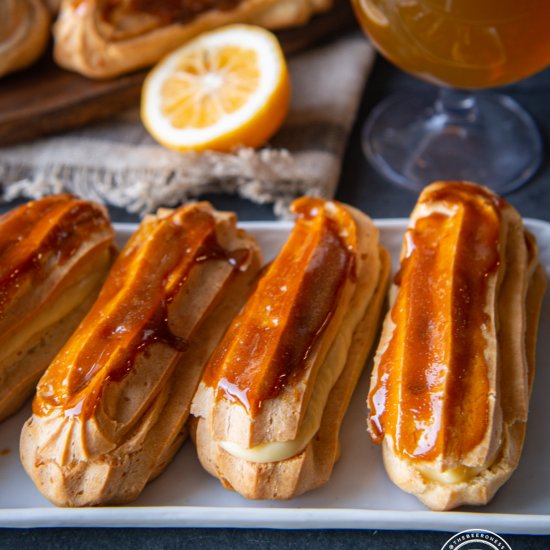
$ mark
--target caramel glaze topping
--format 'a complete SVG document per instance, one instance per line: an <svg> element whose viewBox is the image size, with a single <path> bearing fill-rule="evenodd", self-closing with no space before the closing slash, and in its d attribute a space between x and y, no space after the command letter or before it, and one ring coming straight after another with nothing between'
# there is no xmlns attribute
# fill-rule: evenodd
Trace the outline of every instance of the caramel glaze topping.
<svg viewBox="0 0 550 550"><path fill-rule="evenodd" d="M147 348L155 343L163 343L182 353L188 346L187 339L173 333L167 309L184 284L194 266L205 261L221 259L230 263L234 269L239 269L248 258L248 250L229 252L218 244L215 231L216 223L214 217L199 204L181 208L165 218L146 221L132 237L115 263L94 306L72 337L55 359L40 382L37 395L33 403L33 413L44 416L54 409L62 407L67 415L81 415L84 419L91 416L107 380L118 381L131 371L138 354L147 352Z"/></svg>
<svg viewBox="0 0 550 550"><path fill-rule="evenodd" d="M487 301L488 279L499 267L500 210L506 203L488 191L465 183L450 183L423 192L419 202L428 205L438 203L451 211L447 213L435 212L418 219L405 235L405 248L400 270L393 281L400 287L390 315L395 327L390 341L380 360L377 379L369 395L369 430L373 439L380 444L384 434L392 435L397 453L410 458L432 460L441 455L460 459L482 441L488 425L488 367L484 353L489 320L484 308Z"/></svg>
<svg viewBox="0 0 550 550"><path fill-rule="evenodd" d="M329 322L337 305L341 289L348 278L354 276L354 255L356 236L355 222L347 210L335 204L312 198L303 198L293 203L293 210L299 218L288 240L277 257L260 279L255 290L239 315L233 322L211 358L203 379L208 386L216 388L216 397L240 403L253 416L260 410L263 401L277 397L285 387L298 381L306 368L308 355Z"/></svg>
<svg viewBox="0 0 550 550"><path fill-rule="evenodd" d="M131 16L137 14L144 14L156 17L159 26L174 23L188 23L203 13L214 10L218 10L222 11L231 9L238 5L241 0L164 0L160 1L156 0L101 0L101 16L103 20L110 22L116 22L122 15Z"/></svg>
<svg viewBox="0 0 550 550"><path fill-rule="evenodd" d="M38 201L32 201L14 209L0 217L0 319L4 316L6 306L14 289L18 288L24 278L29 277L38 285L52 270L68 261L93 234L106 232L111 234L111 239L114 234L105 210L99 205L78 199L68 194L48 196Z"/></svg>

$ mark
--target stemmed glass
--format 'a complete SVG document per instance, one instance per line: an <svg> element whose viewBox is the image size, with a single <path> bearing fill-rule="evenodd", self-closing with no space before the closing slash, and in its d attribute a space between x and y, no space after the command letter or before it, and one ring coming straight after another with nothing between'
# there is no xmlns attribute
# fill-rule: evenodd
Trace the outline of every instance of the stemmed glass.
<svg viewBox="0 0 550 550"><path fill-rule="evenodd" d="M474 181L488 186L500 193L510 192L525 183L534 174L542 159L542 142L534 121L518 103L506 96L479 90L508 84L533 74L550 64L550 0L352 0L357 17L378 50L398 67L440 87L436 98L423 95L395 95L378 105L368 119L363 132L363 147L373 165L394 183L417 191L433 180L458 179Z"/></svg>

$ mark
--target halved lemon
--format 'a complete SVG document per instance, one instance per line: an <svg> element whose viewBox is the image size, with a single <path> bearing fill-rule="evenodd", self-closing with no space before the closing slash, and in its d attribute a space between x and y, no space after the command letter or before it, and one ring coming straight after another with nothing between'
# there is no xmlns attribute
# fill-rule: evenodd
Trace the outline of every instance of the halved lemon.
<svg viewBox="0 0 550 550"><path fill-rule="evenodd" d="M214 150L229 151L239 146L260 147L279 129L287 113L290 96L290 87L287 66L277 38L267 30L251 25L232 25L200 35L166 57L150 72L145 81L142 94L141 113L143 123L156 140L167 147L178 150Z"/></svg>

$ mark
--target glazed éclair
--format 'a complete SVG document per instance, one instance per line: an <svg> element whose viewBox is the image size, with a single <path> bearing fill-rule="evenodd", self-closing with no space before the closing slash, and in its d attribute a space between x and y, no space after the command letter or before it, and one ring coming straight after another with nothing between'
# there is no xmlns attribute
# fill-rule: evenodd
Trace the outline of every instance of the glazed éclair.
<svg viewBox="0 0 550 550"><path fill-rule="evenodd" d="M114 231L103 206L67 195L53 195L21 205L0 217L0 421L14 413L33 393L39 378L94 302L106 276L115 254L113 246Z"/></svg>
<svg viewBox="0 0 550 550"><path fill-rule="evenodd" d="M389 254L379 243L377 229L369 218L357 210L337 202L305 197L293 202L292 209L298 220L288 239L278 255L266 269L239 316L233 321L209 362L192 404L192 413L196 418L192 433L202 465L224 485L251 499L288 499L320 486L328 480L339 455L339 428L375 336L386 292L390 268Z"/></svg>
<svg viewBox="0 0 550 550"><path fill-rule="evenodd" d="M538 261L536 239L525 230L520 216L512 206L486 188L463 182L441 182L430 185L423 191L411 216L401 255L401 264L391 291L393 304L386 318L376 356L368 402L370 411L368 427L372 440L382 444L384 461L389 477L402 489L413 494L432 509L445 510L464 504L477 505L486 504L517 467L523 443L534 371L534 358L539 311L546 283L544 272Z"/></svg>
<svg viewBox="0 0 550 550"><path fill-rule="evenodd" d="M187 422L191 400L210 354L244 301L261 265L259 248L253 238L237 227L235 214L217 212L207 203L196 203L171 211L163 210L145 219L120 254L91 310L40 380L33 404L33 415L25 424L21 437L21 460L27 472L43 495L58 506L84 506L127 502L136 498L147 483L164 469L187 435Z"/></svg>

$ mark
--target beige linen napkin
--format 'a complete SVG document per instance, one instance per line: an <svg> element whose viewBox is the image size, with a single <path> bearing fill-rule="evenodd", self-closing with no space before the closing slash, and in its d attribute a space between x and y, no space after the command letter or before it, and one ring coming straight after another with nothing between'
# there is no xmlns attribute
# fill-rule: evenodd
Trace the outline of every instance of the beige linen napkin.
<svg viewBox="0 0 550 550"><path fill-rule="evenodd" d="M242 149L233 154L214 153L179 153L168 150L159 145L149 136L139 120L137 109L122 113L114 119L78 130L28 143L0 149L0 183L6 202L18 197L36 198L47 194L67 191L94 200L104 201L134 212L146 213L160 206L173 206L204 193L221 192L236 193L258 203L273 203L277 214L284 215L287 205L297 196L305 194L330 198L335 193L347 138L357 112L363 88L374 58L372 46L357 32L330 43L291 57L289 61L293 89L290 112L283 126L268 146L260 150Z"/></svg>

